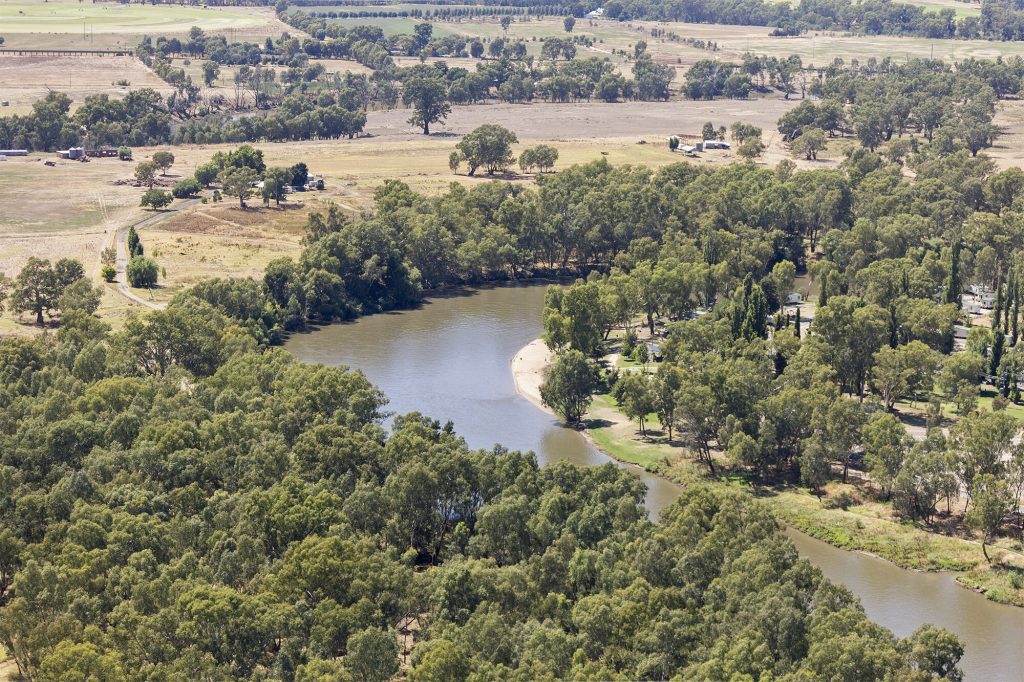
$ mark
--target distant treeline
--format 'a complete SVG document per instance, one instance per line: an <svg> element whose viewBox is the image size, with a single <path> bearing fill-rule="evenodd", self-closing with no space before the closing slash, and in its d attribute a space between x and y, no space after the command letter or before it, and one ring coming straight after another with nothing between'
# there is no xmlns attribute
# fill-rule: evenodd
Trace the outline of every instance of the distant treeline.
<svg viewBox="0 0 1024 682"><path fill-rule="evenodd" d="M848 31L870 35L907 35L934 38L942 38L1024 40L1024 7L1016 0L987 0L981 4L981 15L957 18L955 9L946 8L936 12L914 5L886 0L866 0L859 2L844 0L801 0L797 6L761 0L610 0L604 5L606 17L622 20L640 19L742 25L775 26L783 34L794 34L807 30L829 30Z"/></svg>

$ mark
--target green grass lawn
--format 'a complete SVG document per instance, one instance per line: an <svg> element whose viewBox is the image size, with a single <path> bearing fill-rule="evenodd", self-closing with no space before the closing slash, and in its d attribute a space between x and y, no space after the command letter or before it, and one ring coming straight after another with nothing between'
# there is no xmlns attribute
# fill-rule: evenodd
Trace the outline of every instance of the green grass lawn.
<svg viewBox="0 0 1024 682"><path fill-rule="evenodd" d="M982 386L980 392L977 405L980 410L993 411L993 402L999 393L990 386ZM926 414L929 397L912 404L906 400L897 401L894 406L899 412ZM939 392L931 394L942 399L942 413L945 418L955 422L961 416L956 409L956 405L943 394ZM1024 423L1024 404L1016 404L1009 402L1004 411Z"/></svg>
<svg viewBox="0 0 1024 682"><path fill-rule="evenodd" d="M0 2L0 33L7 34L38 33L60 33L81 34L84 26L93 33L163 33L186 32L192 26L198 26L208 31L259 26L267 24L267 15L262 13L193 6L104 3L82 3L63 0L52 0L48 2Z"/></svg>

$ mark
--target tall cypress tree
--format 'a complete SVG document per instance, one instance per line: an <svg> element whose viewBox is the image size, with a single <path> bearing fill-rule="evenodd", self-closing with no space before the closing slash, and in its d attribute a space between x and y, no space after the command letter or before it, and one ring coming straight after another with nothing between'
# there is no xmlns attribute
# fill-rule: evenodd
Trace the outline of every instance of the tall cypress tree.
<svg viewBox="0 0 1024 682"><path fill-rule="evenodd" d="M995 336L991 352L989 368L989 374L993 376L997 375L1003 354L1005 338L998 327L995 332Z"/></svg>
<svg viewBox="0 0 1024 682"><path fill-rule="evenodd" d="M1010 269L1006 286L1007 292L1007 296L1004 302L1003 327L1003 334L1009 334L1010 320L1013 304L1017 296L1016 269Z"/></svg>
<svg viewBox="0 0 1024 682"><path fill-rule="evenodd" d="M796 338L801 338L801 309L797 306L795 316L795 334Z"/></svg>
<svg viewBox="0 0 1024 682"><path fill-rule="evenodd" d="M896 349L899 345L899 328L895 303L891 302L890 303L888 311L889 315L889 346Z"/></svg>
<svg viewBox="0 0 1024 682"><path fill-rule="evenodd" d="M1003 302L1003 287L1001 273L997 275L996 286L996 292L995 306L993 312L992 323L991 327L994 331L998 331L1001 327L1001 317Z"/></svg>
<svg viewBox="0 0 1024 682"><path fill-rule="evenodd" d="M962 285L960 277L960 257L961 247L959 239L953 241L952 250L950 271L945 284L944 302L948 304L952 303L956 305L958 309L962 307Z"/></svg>
<svg viewBox="0 0 1024 682"><path fill-rule="evenodd" d="M818 307L821 308L827 304L828 294L829 272L825 271L822 275L819 295L818 300Z"/></svg>
<svg viewBox="0 0 1024 682"><path fill-rule="evenodd" d="M1019 336L1018 334L1019 330L1018 326L1019 322L1019 305L1021 295L1019 285L1015 276L1015 281L1014 294L1012 299L1011 314L1011 328L1010 332L1011 338L1011 346L1016 346Z"/></svg>

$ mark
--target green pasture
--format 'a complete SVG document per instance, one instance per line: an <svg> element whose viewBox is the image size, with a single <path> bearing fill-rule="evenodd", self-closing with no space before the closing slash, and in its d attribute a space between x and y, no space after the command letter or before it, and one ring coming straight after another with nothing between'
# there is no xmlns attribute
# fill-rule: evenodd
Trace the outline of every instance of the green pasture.
<svg viewBox="0 0 1024 682"><path fill-rule="evenodd" d="M208 31L264 26L269 19L265 13L241 11L237 8L210 8L176 5L157 5L78 2L54 0L47 2L0 2L0 34L51 33L77 34L87 30L93 33L148 33L163 34L188 31L191 26L199 26Z"/></svg>

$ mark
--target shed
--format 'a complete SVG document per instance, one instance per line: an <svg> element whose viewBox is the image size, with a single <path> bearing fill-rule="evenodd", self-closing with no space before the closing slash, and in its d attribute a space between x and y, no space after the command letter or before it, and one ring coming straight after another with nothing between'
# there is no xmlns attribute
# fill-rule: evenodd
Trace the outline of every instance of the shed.
<svg viewBox="0 0 1024 682"><path fill-rule="evenodd" d="M804 297L802 293L793 291L795 292L789 292L786 297L786 303L790 305L794 305L802 303L804 301Z"/></svg>
<svg viewBox="0 0 1024 682"><path fill-rule="evenodd" d="M970 327L962 325L954 325L953 332L954 338L959 339L967 339L970 331Z"/></svg>
<svg viewBox="0 0 1024 682"><path fill-rule="evenodd" d="M0 149L0 155L9 157L14 156L28 156L28 150L24 149Z"/></svg>
<svg viewBox="0 0 1024 682"><path fill-rule="evenodd" d="M727 142L723 140L704 140L703 144L705 149L724 149L726 150L731 149L731 145Z"/></svg>

